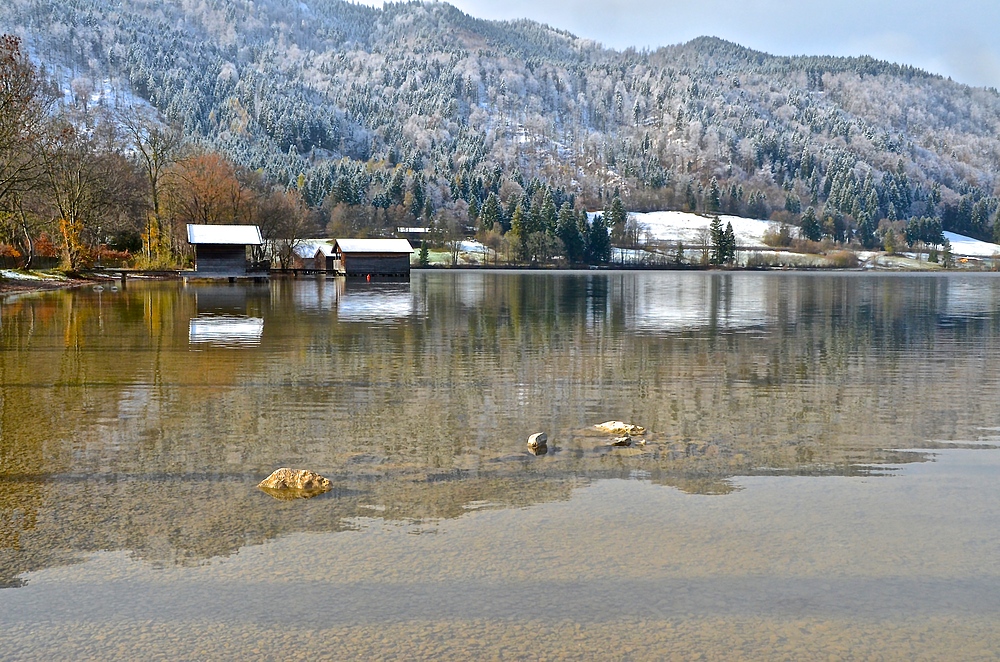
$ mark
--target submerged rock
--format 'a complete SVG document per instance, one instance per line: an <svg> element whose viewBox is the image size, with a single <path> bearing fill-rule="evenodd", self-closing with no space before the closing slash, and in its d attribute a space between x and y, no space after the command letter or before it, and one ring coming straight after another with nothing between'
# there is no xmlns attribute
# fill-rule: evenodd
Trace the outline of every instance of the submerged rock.
<svg viewBox="0 0 1000 662"><path fill-rule="evenodd" d="M331 483L327 478L308 470L295 470L288 468L279 468L258 484L258 488L277 498L285 499L296 498L306 498L320 494L327 491L331 488Z"/></svg>
<svg viewBox="0 0 1000 662"><path fill-rule="evenodd" d="M607 421L607 422L595 425L594 429L614 435L641 435L645 433L645 428L640 426L626 423L619 421Z"/></svg>
<svg viewBox="0 0 1000 662"><path fill-rule="evenodd" d="M547 434L543 432L533 434L527 439L527 445L530 451L537 455L541 455L547 453Z"/></svg>

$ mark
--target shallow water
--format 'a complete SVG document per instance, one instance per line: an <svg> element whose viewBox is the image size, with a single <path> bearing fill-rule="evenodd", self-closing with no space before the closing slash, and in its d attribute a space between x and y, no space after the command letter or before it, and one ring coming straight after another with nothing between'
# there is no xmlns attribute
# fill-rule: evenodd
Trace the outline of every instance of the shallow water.
<svg viewBox="0 0 1000 662"><path fill-rule="evenodd" d="M1000 279L987 275L564 273L416 272L410 284L280 280L261 287L130 283L124 292L81 290L17 298L0 306L0 587L0 658L132 657L135 651L183 659L247 657L510 659L806 658L993 659L1000 653L1000 453ZM310 467L333 480L332 491L309 500L276 501L253 486L276 466ZM589 426L613 418L647 426L644 445L613 449ZM524 447L528 434L543 430L549 434L549 454L535 458Z"/></svg>

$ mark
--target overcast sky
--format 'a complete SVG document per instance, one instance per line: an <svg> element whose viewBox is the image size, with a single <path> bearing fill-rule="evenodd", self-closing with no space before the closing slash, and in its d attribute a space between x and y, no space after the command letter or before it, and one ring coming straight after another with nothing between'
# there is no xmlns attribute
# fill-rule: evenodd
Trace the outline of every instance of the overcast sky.
<svg viewBox="0 0 1000 662"><path fill-rule="evenodd" d="M502 0L454 0L449 3L476 17L494 19L530 18L619 49L630 46L655 47L683 42L704 35L720 37L758 50L781 55L868 55L903 64L910 64L968 84L1000 88L1000 0L758 0ZM381 0L361 0L380 7Z"/></svg>

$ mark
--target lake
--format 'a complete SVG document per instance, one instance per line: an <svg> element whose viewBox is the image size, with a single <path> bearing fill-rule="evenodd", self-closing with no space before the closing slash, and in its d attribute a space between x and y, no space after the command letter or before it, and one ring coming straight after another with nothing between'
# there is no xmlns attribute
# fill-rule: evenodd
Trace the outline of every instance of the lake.
<svg viewBox="0 0 1000 662"><path fill-rule="evenodd" d="M0 308L0 657L4 659L168 657L174 659L810 659L996 659L1000 650L1000 278L990 274L950 274L416 271L408 284L279 279L263 285L143 282L5 298ZM313 469L332 480L332 490L310 499L277 500L255 484L281 466ZM630 447L616 447L592 426L612 419L646 427ZM528 453L526 437L544 430L549 439L545 456Z"/></svg>

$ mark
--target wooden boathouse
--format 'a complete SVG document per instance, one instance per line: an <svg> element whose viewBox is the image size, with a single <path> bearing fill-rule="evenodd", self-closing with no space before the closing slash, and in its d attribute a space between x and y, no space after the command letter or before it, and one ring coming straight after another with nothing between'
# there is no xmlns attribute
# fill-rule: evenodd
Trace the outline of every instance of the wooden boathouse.
<svg viewBox="0 0 1000 662"><path fill-rule="evenodd" d="M203 225L187 224L188 243L195 248L195 277L216 279L259 278L267 278L267 270L257 271L248 258L248 246L261 246L263 242L259 227L254 225Z"/></svg>
<svg viewBox="0 0 1000 662"><path fill-rule="evenodd" d="M413 250L407 239L336 239L333 245L333 266L336 271L350 277L410 277L410 258Z"/></svg>

